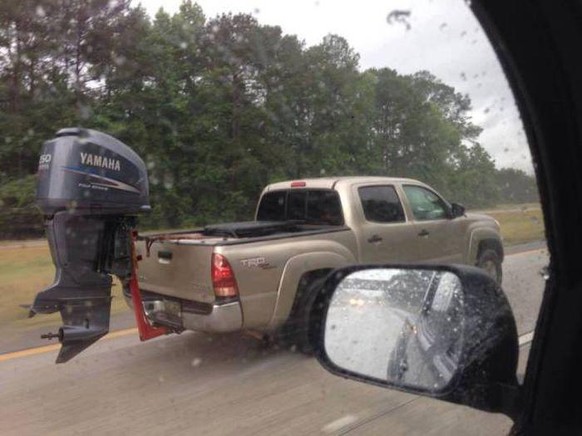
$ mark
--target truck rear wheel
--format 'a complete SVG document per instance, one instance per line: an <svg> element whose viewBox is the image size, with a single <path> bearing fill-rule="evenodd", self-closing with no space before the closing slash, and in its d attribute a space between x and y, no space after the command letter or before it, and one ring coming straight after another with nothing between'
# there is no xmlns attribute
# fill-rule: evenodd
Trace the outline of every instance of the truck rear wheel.
<svg viewBox="0 0 582 436"><path fill-rule="evenodd" d="M498 285L501 285L502 279L502 267L501 260L499 254L495 250L491 249L483 249L479 254L477 261L476 266L484 270L495 280Z"/></svg>
<svg viewBox="0 0 582 436"><path fill-rule="evenodd" d="M305 286L298 297L288 319L281 329L278 336L278 341L286 346L295 347L299 351L307 355L313 355L313 347L309 336L310 328L310 316L313 304L324 282L326 277L324 276L315 279Z"/></svg>

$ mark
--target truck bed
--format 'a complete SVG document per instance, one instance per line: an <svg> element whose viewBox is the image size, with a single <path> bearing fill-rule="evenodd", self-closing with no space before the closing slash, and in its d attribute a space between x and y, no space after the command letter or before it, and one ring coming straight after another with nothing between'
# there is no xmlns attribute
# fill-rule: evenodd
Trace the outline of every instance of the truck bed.
<svg viewBox="0 0 582 436"><path fill-rule="evenodd" d="M267 221L246 221L248 222L227 223L207 226L203 228L181 231L140 235L139 239L145 242L148 252L153 242L167 242L179 245L232 245L257 241L285 238L310 234L317 234L335 231L344 231L350 229L346 226L318 225L306 224L296 221L285 221L281 222Z"/></svg>
<svg viewBox="0 0 582 436"><path fill-rule="evenodd" d="M294 222L267 222L255 221L214 225L199 229L184 231L142 235L138 239L137 250L142 259L139 265L138 276L142 289L163 295L210 303L215 299L210 278L212 253L219 247L238 245L249 245L249 250L254 243L263 243L264 241L291 240L329 233L350 230L345 226L315 225L307 225Z"/></svg>

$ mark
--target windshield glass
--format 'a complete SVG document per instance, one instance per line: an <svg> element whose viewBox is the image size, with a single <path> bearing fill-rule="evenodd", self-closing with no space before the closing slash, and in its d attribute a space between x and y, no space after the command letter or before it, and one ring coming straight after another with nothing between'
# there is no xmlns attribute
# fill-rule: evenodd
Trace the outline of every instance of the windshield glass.
<svg viewBox="0 0 582 436"><path fill-rule="evenodd" d="M519 377L523 376L549 263L535 171L520 115L495 51L466 0L333 1L329 0L31 0L1 2L0 11L0 414L3 434L148 433L214 434L467 434L476 429L507 434L511 419L415 395L344 380L325 371L315 360L309 331L315 296L332 269L355 264L458 264L480 267L504 289L515 316L521 345ZM366 300L347 301L367 319ZM54 365L66 335L65 363ZM136 328L145 324L158 336L151 339Z"/></svg>

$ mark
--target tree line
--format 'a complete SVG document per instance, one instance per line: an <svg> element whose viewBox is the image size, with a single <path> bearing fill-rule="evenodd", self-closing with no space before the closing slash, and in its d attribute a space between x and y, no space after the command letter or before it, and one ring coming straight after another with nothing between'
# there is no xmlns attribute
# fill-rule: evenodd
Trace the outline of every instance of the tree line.
<svg viewBox="0 0 582 436"><path fill-rule="evenodd" d="M470 121L471 100L426 71L405 75L389 68L360 70L358 54L341 35L329 35L312 47L277 26L261 25L251 14L224 14L209 19L198 4L186 0L173 15L161 10L153 18L127 0L0 0L0 132L0 227L4 235L32 228L39 222L34 205L34 178L40 145L63 126L82 126L102 130L125 142L142 156L149 169L153 213L141 222L148 228L173 228L213 222L251 219L261 187L275 181L319 176L370 175L409 177L419 179L435 187L446 197L470 207L487 207L500 202L537 201L536 179L517 169L496 169L494 161L477 140L482 129Z"/></svg>

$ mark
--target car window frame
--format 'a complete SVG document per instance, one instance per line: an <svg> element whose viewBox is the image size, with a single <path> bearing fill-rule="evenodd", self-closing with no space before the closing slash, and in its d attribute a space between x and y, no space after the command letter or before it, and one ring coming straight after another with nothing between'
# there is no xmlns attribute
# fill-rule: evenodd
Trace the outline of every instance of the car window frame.
<svg viewBox="0 0 582 436"><path fill-rule="evenodd" d="M582 407L582 375L579 369L582 365L582 350L579 345L582 322L579 312L582 307L582 288L580 284L578 259L582 242L580 208L582 201L582 181L579 170L582 160L580 145L582 141L582 107L574 102L582 101L582 66L579 59L579 48L582 43L582 30L578 22L582 12L582 5L572 2L551 2L543 0L532 0L525 9L520 2L508 2L476 0L469 5L492 44L509 83L522 120L534 166L544 220L547 245L550 257L550 271L534 332L519 401L519 415L510 434L578 434L582 428L579 411ZM532 43L537 50L531 50Z"/></svg>

